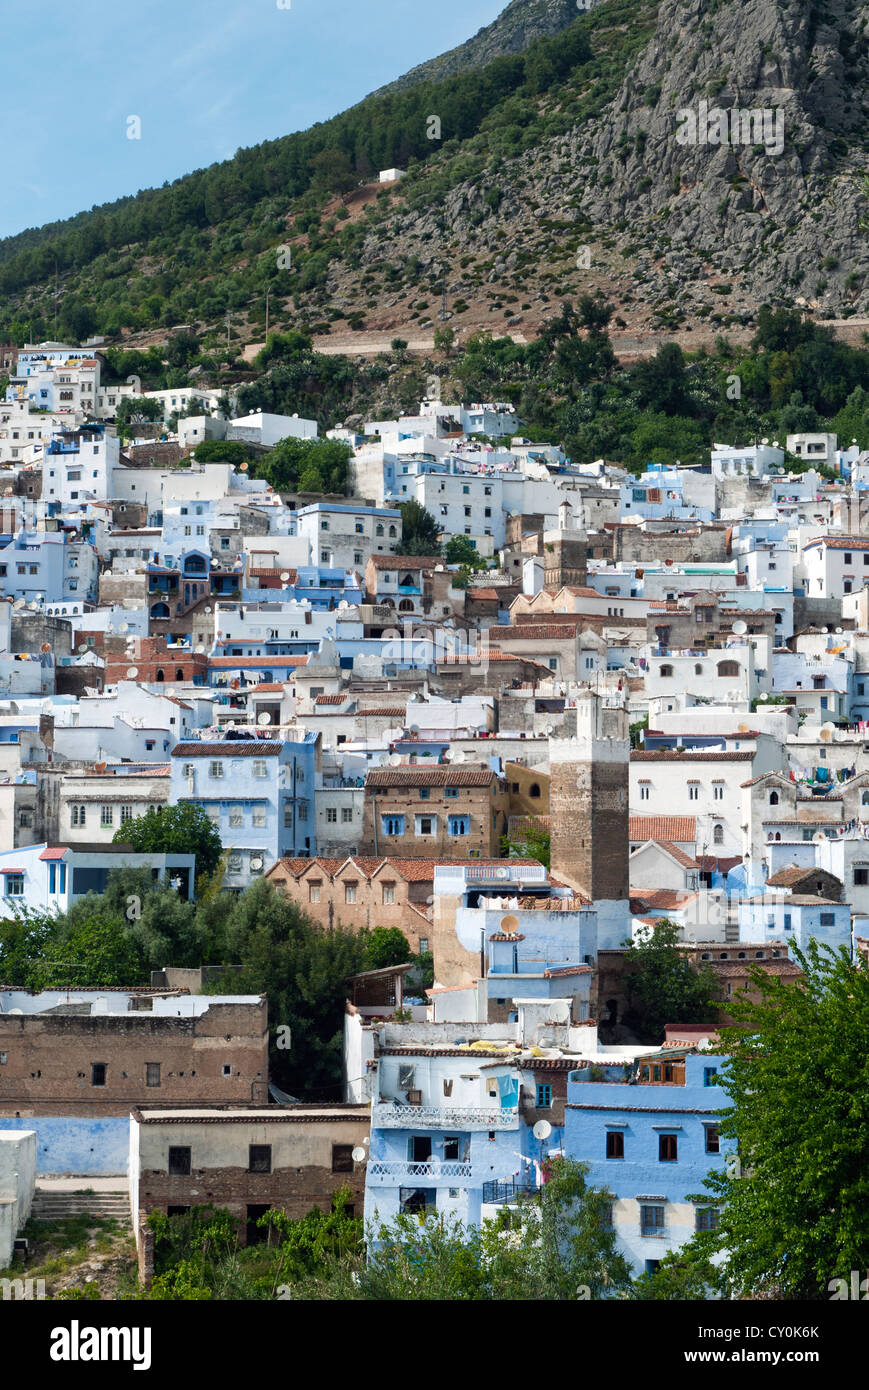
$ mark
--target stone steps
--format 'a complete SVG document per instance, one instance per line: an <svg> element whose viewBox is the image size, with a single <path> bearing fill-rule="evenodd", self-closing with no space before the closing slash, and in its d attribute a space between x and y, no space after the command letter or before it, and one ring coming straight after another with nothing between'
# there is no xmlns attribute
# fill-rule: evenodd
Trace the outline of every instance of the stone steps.
<svg viewBox="0 0 869 1390"><path fill-rule="evenodd" d="M37 1189L34 1198L31 1216L38 1220L61 1220L85 1215L108 1217L130 1224L130 1207L128 1195L122 1191L88 1193L84 1191L42 1191Z"/></svg>

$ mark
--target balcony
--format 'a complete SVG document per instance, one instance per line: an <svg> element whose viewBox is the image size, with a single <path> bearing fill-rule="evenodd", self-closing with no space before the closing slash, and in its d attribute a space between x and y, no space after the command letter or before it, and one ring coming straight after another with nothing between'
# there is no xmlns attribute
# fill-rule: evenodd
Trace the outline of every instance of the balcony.
<svg viewBox="0 0 869 1390"><path fill-rule="evenodd" d="M398 584L397 589L398 593L402 595L421 595L421 590L418 585L404 585Z"/></svg>
<svg viewBox="0 0 869 1390"><path fill-rule="evenodd" d="M515 1178L499 1181L484 1182L482 1189L482 1203L487 1204L510 1203L516 1201L520 1196L533 1194L537 1189L533 1178L529 1174Z"/></svg>
<svg viewBox="0 0 869 1390"><path fill-rule="evenodd" d="M467 1182L473 1180L473 1168L469 1162L448 1161L435 1164L424 1162L379 1161L369 1161L367 1171L369 1184L379 1186L401 1186L434 1187L458 1181Z"/></svg>
<svg viewBox="0 0 869 1390"><path fill-rule="evenodd" d="M517 1129L519 1124L518 1107L411 1106L382 1103L372 1106L372 1128L476 1130L498 1130Z"/></svg>

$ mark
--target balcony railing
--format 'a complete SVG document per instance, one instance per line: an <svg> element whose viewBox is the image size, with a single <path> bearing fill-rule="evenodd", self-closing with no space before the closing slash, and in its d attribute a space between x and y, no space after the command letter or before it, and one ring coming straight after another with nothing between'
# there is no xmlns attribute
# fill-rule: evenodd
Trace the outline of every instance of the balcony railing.
<svg viewBox="0 0 869 1390"><path fill-rule="evenodd" d="M405 1185L410 1182L423 1186L436 1186L444 1182L460 1180L468 1181L473 1178L473 1169L471 1163L450 1161L437 1164L426 1162L370 1161L368 1165L368 1178L380 1185Z"/></svg>
<svg viewBox="0 0 869 1390"><path fill-rule="evenodd" d="M408 1106L383 1103L374 1105L372 1109L372 1128L439 1129L443 1128L459 1130L475 1129L490 1130L518 1128L519 1116L518 1107Z"/></svg>
<svg viewBox="0 0 869 1390"><path fill-rule="evenodd" d="M522 1195L531 1194L537 1190L534 1180L529 1174L519 1177L502 1181L493 1181L484 1183L482 1189L482 1203L507 1203L515 1201Z"/></svg>

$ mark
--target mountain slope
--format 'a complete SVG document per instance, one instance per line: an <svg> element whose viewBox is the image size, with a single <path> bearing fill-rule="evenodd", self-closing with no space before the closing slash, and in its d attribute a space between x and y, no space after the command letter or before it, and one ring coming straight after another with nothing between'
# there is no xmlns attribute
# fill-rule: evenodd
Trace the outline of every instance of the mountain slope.
<svg viewBox="0 0 869 1390"><path fill-rule="evenodd" d="M499 57L520 53L537 38L554 36L577 19L577 0L512 0L495 20L462 45L420 65L372 94L376 95L403 90L419 82L435 80L474 68L480 68Z"/></svg>

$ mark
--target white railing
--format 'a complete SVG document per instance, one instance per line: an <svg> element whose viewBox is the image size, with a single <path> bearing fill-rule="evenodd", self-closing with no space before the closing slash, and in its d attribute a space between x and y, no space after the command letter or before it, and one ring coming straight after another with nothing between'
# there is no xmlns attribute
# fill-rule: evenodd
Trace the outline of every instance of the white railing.
<svg viewBox="0 0 869 1390"><path fill-rule="evenodd" d="M518 1128L518 1107L411 1106L383 1103L372 1106L372 1128L447 1128L460 1130L474 1128L493 1130Z"/></svg>
<svg viewBox="0 0 869 1390"><path fill-rule="evenodd" d="M370 1161L368 1165L368 1174L372 1177L390 1177L398 1179L471 1179L473 1175L472 1164L462 1162L443 1162L436 1164L428 1162Z"/></svg>

